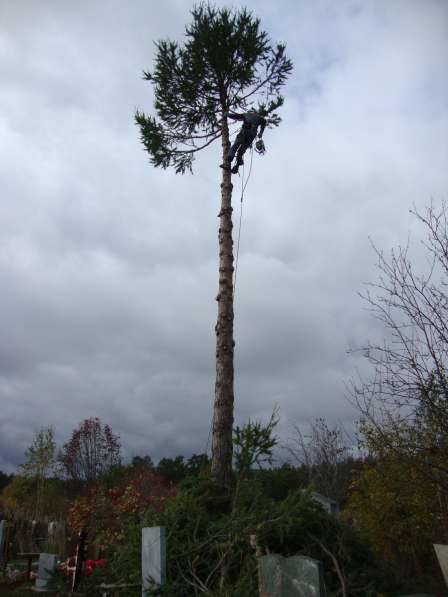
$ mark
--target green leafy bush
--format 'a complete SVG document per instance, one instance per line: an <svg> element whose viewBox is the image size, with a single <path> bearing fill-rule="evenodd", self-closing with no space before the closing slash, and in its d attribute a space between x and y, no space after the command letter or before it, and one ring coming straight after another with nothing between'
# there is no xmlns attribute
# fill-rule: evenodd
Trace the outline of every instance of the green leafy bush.
<svg viewBox="0 0 448 597"><path fill-rule="evenodd" d="M235 470L234 489L230 494L222 493L207 474L187 478L181 483L177 496L167 501L164 509L157 511L153 506L148 509L141 520L126 526L122 540L115 548L109 559L110 582L125 583L137 583L141 581L141 527L165 526L167 535L167 584L159 590L151 593L171 597L186 597L206 594L212 597L258 597L257 561L255 547L259 553L279 553L285 556L300 554L322 560L325 580L329 595L341 595L344 584L347 596L365 597L383 595L396 595L398 588L391 574L376 560L368 546L358 533L344 522L327 513L312 497L311 492L287 487L274 497L263 470L252 469L271 463L272 451L276 444L273 432L277 419L275 410L269 422L264 428L260 422L250 422L244 427L235 431ZM132 589L119 595L136 595L136 591Z"/></svg>
<svg viewBox="0 0 448 597"><path fill-rule="evenodd" d="M352 528L324 511L312 498L310 494L299 490L292 492L281 502L263 495L261 483L256 480L245 480L240 485L238 500L219 494L209 479L203 478L185 481L176 498L171 501L163 512L148 511L142 526L165 526L167 530L167 584L163 590L163 596L193 596L204 592L215 597L229 595L233 597L257 595L257 564L254 550L250 544L250 535L255 535L259 546L264 550L285 555L301 554L313 557L323 562L325 581L330 594L338 594L342 584L336 571L335 560L344 578L349 595L363 595L394 594L397 588L392 576L374 558L369 548ZM141 524L128 527L124 542L113 554L110 568L117 582L140 582L140 553Z"/></svg>

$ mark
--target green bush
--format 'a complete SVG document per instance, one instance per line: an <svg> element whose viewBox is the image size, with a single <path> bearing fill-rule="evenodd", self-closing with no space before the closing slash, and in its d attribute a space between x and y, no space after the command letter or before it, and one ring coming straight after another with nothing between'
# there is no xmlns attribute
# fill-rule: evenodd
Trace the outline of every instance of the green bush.
<svg viewBox="0 0 448 597"><path fill-rule="evenodd" d="M273 449L277 443L272 431L278 421L276 409L269 422L264 428L260 422L250 422L244 427L235 429L235 482L231 495L220 492L207 474L187 478L181 483L177 496L167 501L163 511L148 510L140 523L131 524L126 528L123 540L113 551L109 558L109 582L126 583L138 583L141 579L141 527L165 526L167 535L167 584L159 590L151 593L171 597L190 597L204 593L212 597L258 597L257 560L251 537L256 537L256 546L266 553L273 552L286 556L298 554L310 556L322 561L328 595L342 595L342 581L345 585L347 596L371 597L381 595L396 595L398 588L393 577L374 557L369 547L355 530L325 511L320 504L313 500L309 491L291 488L291 471L286 467L279 478L266 472L265 464L271 464ZM137 595L135 589L119 595Z"/></svg>
<svg viewBox="0 0 448 597"><path fill-rule="evenodd" d="M335 566L335 559L345 578L348 595L370 596L395 594L398 588L392 576L374 558L369 548L352 528L324 511L312 498L310 494L299 490L292 492L282 501L274 500L263 493L261 483L254 479L241 481L238 496L223 496L214 487L209 478L201 478L184 481L177 497L169 503L163 513L148 512L141 526L164 526L167 530L167 584L161 593L166 596L193 596L205 591L212 597L245 597L258 595L255 551L250 545L250 536L255 533L259 547L285 555L302 554L322 560L326 585L330 595L340 593L341 584ZM124 542L112 555L110 569L117 582L139 582L141 561L140 549L141 525L128 527Z"/></svg>

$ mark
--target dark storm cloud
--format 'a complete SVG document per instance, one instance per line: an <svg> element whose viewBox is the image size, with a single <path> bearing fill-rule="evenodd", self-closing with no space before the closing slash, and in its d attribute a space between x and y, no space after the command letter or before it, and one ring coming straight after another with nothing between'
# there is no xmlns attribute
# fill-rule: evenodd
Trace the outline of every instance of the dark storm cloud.
<svg viewBox="0 0 448 597"><path fill-rule="evenodd" d="M127 455L149 453L154 457L205 450L210 426L214 379L214 335L219 187L219 146L197 158L194 177L151 169L132 120L136 107L151 112L152 91L141 78L143 68L151 71L155 38L182 38L191 3L173 0L160 4L141 2L8 1L0 4L0 173L2 188L0 243L1 328L0 333L0 469L13 470L39 426L53 425L61 444L83 417L99 416L121 435ZM274 40L285 40L296 68L287 88L282 127L265 132L268 154L255 160L245 198L236 299L236 421L269 416L275 403L280 404L282 438L288 437L290 423L302 425L317 415L349 423L356 415L344 394L344 383L356 370L366 370L361 356L349 357L346 350L382 332L364 310L357 293L376 273L368 236L385 249L419 234L408 208L446 197L447 179L448 88L444 71L447 52L447 7L445 2L322 2L283 2L281 8L268 1L248 2ZM238 208L240 180L235 180L235 204Z"/></svg>

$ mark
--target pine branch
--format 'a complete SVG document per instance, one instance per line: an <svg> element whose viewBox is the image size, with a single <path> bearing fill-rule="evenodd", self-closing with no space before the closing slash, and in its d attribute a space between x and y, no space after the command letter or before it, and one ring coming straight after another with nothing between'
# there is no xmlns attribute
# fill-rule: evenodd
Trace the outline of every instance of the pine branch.
<svg viewBox="0 0 448 597"><path fill-rule="evenodd" d="M179 174L191 169L194 155L208 146L221 135L222 114L230 109L247 109L251 99L264 90L266 104L258 104L268 113L282 104L279 91L292 69L292 62L285 57L285 45L279 44L272 48L266 32L261 30L259 21L247 9L235 10L214 7L208 4L201 4L192 10L192 23L186 27L186 36L184 44L168 40L161 40L156 43L156 57L153 72L143 71L143 78L154 86L155 102L155 117L137 111L135 115L136 124L140 127L141 140L150 157L150 161L154 166L166 168L172 165ZM277 125L281 120L274 114L268 121L268 125ZM204 140L199 146L195 142Z"/></svg>

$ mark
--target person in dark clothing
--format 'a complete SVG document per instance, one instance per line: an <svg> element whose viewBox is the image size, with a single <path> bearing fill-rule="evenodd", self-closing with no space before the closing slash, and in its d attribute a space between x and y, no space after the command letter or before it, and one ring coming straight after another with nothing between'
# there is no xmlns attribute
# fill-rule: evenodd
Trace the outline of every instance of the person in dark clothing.
<svg viewBox="0 0 448 597"><path fill-rule="evenodd" d="M258 138L262 139L263 133L267 123L265 118L260 114L254 111L243 114L230 113L229 117L235 120L239 120L243 121L243 125L240 130L231 148L230 155L230 164L231 164L236 155L236 162L231 171L234 175L238 172L239 166L243 164L243 156L246 151L252 144L258 133Z"/></svg>

